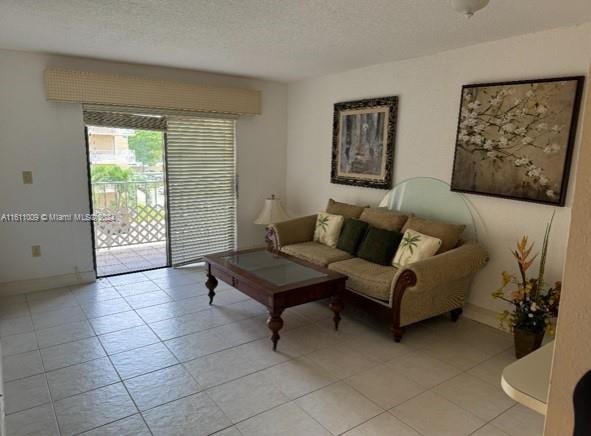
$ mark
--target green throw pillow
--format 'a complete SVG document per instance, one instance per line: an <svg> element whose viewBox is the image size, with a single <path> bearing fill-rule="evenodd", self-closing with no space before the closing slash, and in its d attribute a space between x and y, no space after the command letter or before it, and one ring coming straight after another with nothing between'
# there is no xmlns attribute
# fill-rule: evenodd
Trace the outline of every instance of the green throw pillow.
<svg viewBox="0 0 591 436"><path fill-rule="evenodd" d="M358 257L380 265L390 266L393 258L403 237L403 234L393 231L384 230L370 226L365 237L359 247L357 254Z"/></svg>
<svg viewBox="0 0 591 436"><path fill-rule="evenodd" d="M351 218L346 218L339 238L337 244L337 248L354 255L368 228L368 224L357 219Z"/></svg>

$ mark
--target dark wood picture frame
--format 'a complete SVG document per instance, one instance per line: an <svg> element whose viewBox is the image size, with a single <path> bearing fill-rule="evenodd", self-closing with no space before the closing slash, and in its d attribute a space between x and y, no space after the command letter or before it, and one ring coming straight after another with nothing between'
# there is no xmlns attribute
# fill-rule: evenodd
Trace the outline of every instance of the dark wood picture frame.
<svg viewBox="0 0 591 436"><path fill-rule="evenodd" d="M333 134L331 176L331 183L382 189L391 189L393 178L393 165L395 145L395 138L397 126L398 97L394 96L365 99L338 103L334 104L333 123ZM376 145L381 148L379 156L372 155L373 163L380 165L380 175L370 174L366 175L353 173L343 173L340 166L342 155L340 149L343 127L341 122L346 112L351 112L353 116L379 112L384 114L374 131L376 137L386 138ZM374 153L371 145L365 145L369 152Z"/></svg>
<svg viewBox="0 0 591 436"><path fill-rule="evenodd" d="M515 200L539 203L557 206L564 206L566 200L573 150L575 142L585 77L581 76L561 77L527 80L471 84L463 86L460 99L460 109L458 118L454 157L451 182L451 191L503 198ZM480 190L476 187L466 188L466 183L458 173L462 171L459 155L461 138L466 129L462 126L463 116L466 112L465 101L466 92L479 88L502 87L509 88L524 85L531 85L533 89L540 84L548 84L555 82L574 82L574 93L569 110L568 132L563 144L558 144L564 147L564 156L561 167L560 178L553 186L560 188L559 195L549 196L548 192L555 192L550 187L546 192L547 198L534 198L523 195L513 195L502 192L492 192L488 190ZM511 157L515 171L522 170L529 165L535 166L532 159L522 165L517 164L515 157ZM536 176L537 180L541 180L542 176ZM487 154L485 148L482 154ZM544 189L542 184L539 189ZM494 152L495 148L489 150Z"/></svg>

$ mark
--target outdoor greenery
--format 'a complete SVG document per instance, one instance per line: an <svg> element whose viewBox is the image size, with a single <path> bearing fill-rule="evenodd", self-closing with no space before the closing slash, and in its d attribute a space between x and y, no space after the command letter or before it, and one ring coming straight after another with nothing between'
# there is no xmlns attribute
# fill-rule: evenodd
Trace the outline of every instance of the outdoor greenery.
<svg viewBox="0 0 591 436"><path fill-rule="evenodd" d="M135 135L128 137L128 143L129 149L135 151L136 160L147 166L151 166L162 160L163 138L161 132L156 131L136 130Z"/></svg>
<svg viewBox="0 0 591 436"><path fill-rule="evenodd" d="M114 164L106 164L102 165L91 165L91 182L121 182L128 181L132 179L134 175L134 171L131 169L122 167L118 165Z"/></svg>

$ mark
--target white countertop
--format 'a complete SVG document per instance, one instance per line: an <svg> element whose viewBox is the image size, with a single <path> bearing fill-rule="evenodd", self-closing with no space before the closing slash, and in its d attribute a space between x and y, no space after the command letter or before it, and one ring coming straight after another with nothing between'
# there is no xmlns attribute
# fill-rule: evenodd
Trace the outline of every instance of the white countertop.
<svg viewBox="0 0 591 436"><path fill-rule="evenodd" d="M554 345L554 340L537 350L509 365L505 368L502 374L501 383L503 389L507 395L516 401L533 410L545 415L547 410L547 403L549 388L550 374Z"/></svg>

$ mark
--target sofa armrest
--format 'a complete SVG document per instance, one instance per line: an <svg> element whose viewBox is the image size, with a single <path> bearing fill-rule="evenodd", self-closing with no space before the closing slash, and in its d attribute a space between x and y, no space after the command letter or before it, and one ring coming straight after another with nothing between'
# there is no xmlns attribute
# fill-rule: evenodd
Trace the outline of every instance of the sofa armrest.
<svg viewBox="0 0 591 436"><path fill-rule="evenodd" d="M273 245L273 249L277 250L284 246L297 243L312 241L314 236L317 214L293 219L273 224L269 226L269 237L271 240Z"/></svg>
<svg viewBox="0 0 591 436"><path fill-rule="evenodd" d="M399 340L402 334L401 327L457 309L463 306L473 275L487 263L488 259L487 251L480 245L475 243L466 243L459 247L427 259L400 268L393 280L391 289L390 304L393 309L393 326L395 339Z"/></svg>
<svg viewBox="0 0 591 436"><path fill-rule="evenodd" d="M412 288L423 289L429 289L470 276L471 276L484 267L489 260L487 251L483 246L477 243L470 242L453 249L440 254L408 265L399 270L393 282L393 291L399 278L411 276L405 271L411 271L414 276L414 280L410 279Z"/></svg>

